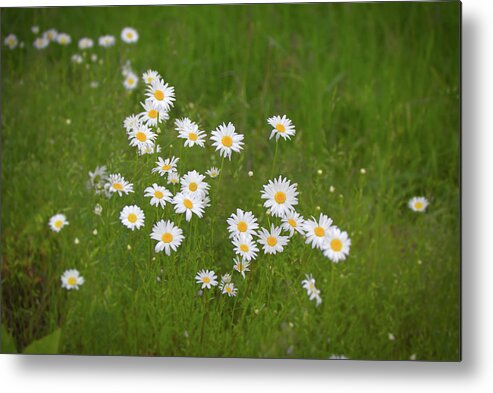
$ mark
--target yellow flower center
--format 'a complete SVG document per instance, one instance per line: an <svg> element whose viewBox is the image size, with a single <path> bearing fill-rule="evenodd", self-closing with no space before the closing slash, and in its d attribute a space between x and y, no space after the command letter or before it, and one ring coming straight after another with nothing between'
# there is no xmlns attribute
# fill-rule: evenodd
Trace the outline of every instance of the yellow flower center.
<svg viewBox="0 0 493 393"><path fill-rule="evenodd" d="M127 82L129 85L133 85L134 83L134 79L133 78L129 78L127 81Z"/></svg>
<svg viewBox="0 0 493 393"><path fill-rule="evenodd" d="M157 90L154 92L154 96L157 100L162 101L164 98L164 92L161 90Z"/></svg>
<svg viewBox="0 0 493 393"><path fill-rule="evenodd" d="M147 139L147 137L145 133L140 131L136 133L136 138L141 142L145 142Z"/></svg>
<svg viewBox="0 0 493 393"><path fill-rule="evenodd" d="M56 220L54 224L55 227L59 229L60 228L63 226L63 221L60 220Z"/></svg>
<svg viewBox="0 0 493 393"><path fill-rule="evenodd" d="M243 264L242 263L238 263L238 265L237 266L239 271L242 271L243 269Z"/></svg>
<svg viewBox="0 0 493 393"><path fill-rule="evenodd" d="M148 111L148 116L152 119L153 119L157 118L158 114L157 110L153 109L152 109Z"/></svg>
<svg viewBox="0 0 493 393"><path fill-rule="evenodd" d="M231 137L226 135L226 136L223 137L221 141L223 146L227 147L231 147L233 143L233 141Z"/></svg>
<svg viewBox="0 0 493 393"><path fill-rule="evenodd" d="M166 164L162 166L162 170L165 171L169 170L170 168L171 170L171 165Z"/></svg>
<svg viewBox="0 0 493 393"><path fill-rule="evenodd" d="M267 239L267 244L272 247L273 247L277 244L277 240L276 237L272 236L269 236Z"/></svg>
<svg viewBox="0 0 493 393"><path fill-rule="evenodd" d="M207 284L210 283L210 278L206 276L207 277L203 277L202 280L203 282Z"/></svg>
<svg viewBox="0 0 493 393"><path fill-rule="evenodd" d="M323 237L325 234L325 229L319 226L318 226L316 227L315 227L314 231L315 235L319 237Z"/></svg>
<svg viewBox="0 0 493 393"><path fill-rule="evenodd" d="M330 245L333 251L334 251L338 252L342 250L343 245L341 241L342 240L337 239L333 239L332 241L331 239Z"/></svg>
<svg viewBox="0 0 493 393"><path fill-rule="evenodd" d="M296 221L293 219L288 219L288 221L289 225L290 225L294 228L298 227L297 226Z"/></svg>
<svg viewBox="0 0 493 393"><path fill-rule="evenodd" d="M131 39L133 37L133 33L129 32L127 32L126 35L128 39Z"/></svg>
<svg viewBox="0 0 493 393"><path fill-rule="evenodd" d="M71 285L76 285L77 283L77 279L74 277L69 277L67 281L68 284Z"/></svg>
<svg viewBox="0 0 493 393"><path fill-rule="evenodd" d="M232 292L232 288L230 286L227 286L226 288L225 286L225 290L227 293L231 293Z"/></svg>
<svg viewBox="0 0 493 393"><path fill-rule="evenodd" d="M191 182L189 185L189 189L191 192L195 192L197 190L198 186L195 182Z"/></svg>
<svg viewBox="0 0 493 393"><path fill-rule="evenodd" d="M114 183L113 186L114 189L119 190L123 190L123 187L121 183Z"/></svg>
<svg viewBox="0 0 493 393"><path fill-rule="evenodd" d="M283 204L286 200L286 194L284 192L280 191L278 193L277 191L274 197L275 201L279 204Z"/></svg>
<svg viewBox="0 0 493 393"><path fill-rule="evenodd" d="M188 136L189 140L194 141L196 141L198 139L198 135L196 133L190 132Z"/></svg>
<svg viewBox="0 0 493 393"><path fill-rule="evenodd" d="M423 208L423 203L418 201L418 202L415 203L415 208L419 210Z"/></svg>
<svg viewBox="0 0 493 393"><path fill-rule="evenodd" d="M184 199L183 203L186 208L191 209L193 208L193 204L191 200L189 199Z"/></svg>
<svg viewBox="0 0 493 393"><path fill-rule="evenodd" d="M284 133L285 132L285 128L284 125L279 123L279 124L276 125L276 130L281 133Z"/></svg>
<svg viewBox="0 0 493 393"><path fill-rule="evenodd" d="M159 199L163 198L164 194L161 191L157 190L156 192L155 190L154 196Z"/></svg>
<svg viewBox="0 0 493 393"><path fill-rule="evenodd" d="M237 227L238 231L242 232L246 232L247 230L247 226L246 222L242 221L240 221L237 225Z"/></svg>
<svg viewBox="0 0 493 393"><path fill-rule="evenodd" d="M248 245L244 244L241 244L240 246L240 250L244 252L248 252L249 250L249 249Z"/></svg>
<svg viewBox="0 0 493 393"><path fill-rule="evenodd" d="M161 238L162 242L167 243L171 243L173 239L173 235L171 233L167 232L163 234Z"/></svg>
<svg viewBox="0 0 493 393"><path fill-rule="evenodd" d="M132 223L135 223L137 220L137 215L133 213L130 213L128 216L128 221Z"/></svg>

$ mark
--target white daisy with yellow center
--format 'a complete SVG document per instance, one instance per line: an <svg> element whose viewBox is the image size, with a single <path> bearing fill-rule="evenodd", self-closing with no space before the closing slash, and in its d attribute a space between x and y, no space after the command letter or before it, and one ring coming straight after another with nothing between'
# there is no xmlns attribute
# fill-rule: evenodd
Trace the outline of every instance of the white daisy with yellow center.
<svg viewBox="0 0 493 393"><path fill-rule="evenodd" d="M145 216L143 210L139 207L135 205L126 206L121 210L120 215L120 219L123 225L132 230L139 229L144 226Z"/></svg>
<svg viewBox="0 0 493 393"><path fill-rule="evenodd" d="M128 134L139 126L141 123L140 119L138 115L132 114L124 119L123 125L127 133Z"/></svg>
<svg viewBox="0 0 493 393"><path fill-rule="evenodd" d="M297 232L304 235L303 227L304 223L304 218L294 210L290 210L282 219L282 223L281 226L283 230L289 232L290 236L293 236L295 232Z"/></svg>
<svg viewBox="0 0 493 393"><path fill-rule="evenodd" d="M43 33L43 37L50 41L54 41L57 39L58 33L56 29L49 29Z"/></svg>
<svg viewBox="0 0 493 393"><path fill-rule="evenodd" d="M303 229L305 233L306 239L306 244L311 244L313 249L314 248L322 249L324 242L328 235L329 230L332 228L332 219L325 215L326 214L321 213L318 221L313 217L310 219L305 221L303 225Z"/></svg>
<svg viewBox="0 0 493 393"><path fill-rule="evenodd" d="M137 75L132 72L130 72L126 74L123 84L126 90L133 90L137 87L138 83L138 79Z"/></svg>
<svg viewBox="0 0 493 393"><path fill-rule="evenodd" d="M250 263L249 261L245 261L237 257L233 260L234 265L233 268L237 271L245 278L245 272L246 272L250 271L249 267Z"/></svg>
<svg viewBox="0 0 493 393"><path fill-rule="evenodd" d="M318 307L321 304L322 300L320 296L320 290L317 289L315 285L315 280L311 274L309 276L308 274L304 276L307 278L301 282L301 283L303 287L307 292L308 297L309 295L309 300L315 300Z"/></svg>
<svg viewBox="0 0 493 393"><path fill-rule="evenodd" d="M278 179L270 180L267 184L263 186L263 190L261 194L261 198L266 200L263 206L270 210L270 214L277 217L282 217L294 209L294 206L298 204L297 194L299 194L296 183L292 184L288 179L280 177Z"/></svg>
<svg viewBox="0 0 493 393"><path fill-rule="evenodd" d="M244 212L243 210L237 209L236 213L231 214L231 215L227 220L228 230L230 234L230 238L244 234L252 236L256 236L259 226L256 218L251 211Z"/></svg>
<svg viewBox="0 0 493 393"><path fill-rule="evenodd" d="M146 149L150 145L154 144L155 139L158 135L150 129L146 124L140 124L139 126L129 133L128 137L130 146L137 147L140 149Z"/></svg>
<svg viewBox="0 0 493 393"><path fill-rule="evenodd" d="M67 46L68 45L72 42L71 37L71 36L65 33L61 33L57 35L56 38L57 43L63 46Z"/></svg>
<svg viewBox="0 0 493 393"><path fill-rule="evenodd" d="M35 48L39 50L44 49L48 46L50 42L47 38L41 37L37 38L36 38L33 44Z"/></svg>
<svg viewBox="0 0 493 393"><path fill-rule="evenodd" d="M232 243L234 247L234 252L238 255L244 260L249 261L256 259L259 250L252 236L247 234L243 234L236 236L232 239Z"/></svg>
<svg viewBox="0 0 493 393"><path fill-rule="evenodd" d="M107 48L115 45L115 37L112 35L106 35L99 37L98 42L101 47Z"/></svg>
<svg viewBox="0 0 493 393"><path fill-rule="evenodd" d="M210 270L202 270L196 273L195 279L198 284L201 284L201 289L205 288L209 289L213 286L218 286L217 277L213 270L209 271Z"/></svg>
<svg viewBox="0 0 493 393"><path fill-rule="evenodd" d="M239 152L243 149L243 144L244 135L235 132L235 128L233 124L229 122L227 125L224 123L218 126L213 132L212 130L210 139L213 141L212 146L216 148L216 151L219 151L221 157L226 157L229 159L231 159L232 152Z"/></svg>
<svg viewBox="0 0 493 393"><path fill-rule="evenodd" d="M145 102L141 103L142 107L143 107L144 111L139 114L139 121L143 122L149 126L156 126L160 123L169 119L169 114L163 110L151 100L147 99Z"/></svg>
<svg viewBox="0 0 493 393"><path fill-rule="evenodd" d="M347 232L343 232L338 228L334 226L328 232L325 240L322 247L323 252L325 257L329 258L332 262L337 263L342 260L345 260L350 251L351 241L348 236Z"/></svg>
<svg viewBox="0 0 493 393"><path fill-rule="evenodd" d="M89 38L82 38L78 41L78 45L79 49L83 50L88 49L93 47L93 40Z"/></svg>
<svg viewBox="0 0 493 393"><path fill-rule="evenodd" d="M181 191L192 195L196 195L202 197L207 194L210 187L209 184L204 181L205 176L201 174L194 170L182 176L180 181L181 185Z"/></svg>
<svg viewBox="0 0 493 393"><path fill-rule="evenodd" d="M238 290L234 285L234 283L227 283L222 286L222 294L225 294L229 296L230 297L235 297L237 294Z"/></svg>
<svg viewBox="0 0 493 393"><path fill-rule="evenodd" d="M214 178L218 177L220 173L220 169L219 169L215 167L211 167L210 169L206 171L206 173L209 177Z"/></svg>
<svg viewBox="0 0 493 393"><path fill-rule="evenodd" d="M153 143L155 142L150 141L147 145L143 146L138 146L138 152L139 156L147 154L161 153L161 146L158 144Z"/></svg>
<svg viewBox="0 0 493 393"><path fill-rule="evenodd" d="M165 175L176 171L177 165L177 164L179 160L180 159L173 156L170 158L163 159L162 157L158 157L158 160L155 162L156 166L152 170L153 173L159 173L160 176L165 176Z"/></svg>
<svg viewBox="0 0 493 393"><path fill-rule="evenodd" d="M179 183L180 181L180 177L177 171L169 171L167 177L167 184L171 184L175 185Z"/></svg>
<svg viewBox="0 0 493 393"><path fill-rule="evenodd" d="M284 248L289 242L289 237L280 235L281 233L281 227L276 227L272 223L270 231L264 228L260 229L258 242L263 246L263 250L265 254L274 254L283 252Z"/></svg>
<svg viewBox="0 0 493 393"><path fill-rule="evenodd" d="M165 254L169 256L172 251L176 251L181 244L184 239L183 232L180 228L174 225L174 223L168 220L159 220L153 227L150 237L154 240L158 241L155 247L155 252L160 252L164 250Z"/></svg>
<svg viewBox="0 0 493 393"><path fill-rule="evenodd" d="M139 37L137 32L134 28L130 27L126 27L122 29L121 34L121 38L123 42L128 43L128 44L137 42Z"/></svg>
<svg viewBox="0 0 493 393"><path fill-rule="evenodd" d="M153 81L147 87L146 96L156 105L161 109L159 110L169 111L172 106L175 99L174 87L170 86L161 79L157 79Z"/></svg>
<svg viewBox="0 0 493 393"><path fill-rule="evenodd" d="M49 226L53 231L58 232L65 226L69 224L67 220L65 215L61 214L57 214L53 216L52 216L49 221Z"/></svg>
<svg viewBox="0 0 493 393"><path fill-rule="evenodd" d="M205 147L206 132L199 130L199 126L188 118L184 118L175 120L175 130L178 131L178 138L185 139L184 146L187 147L193 147L195 144L201 147Z"/></svg>
<svg viewBox="0 0 493 393"><path fill-rule="evenodd" d="M179 214L184 214L187 221L191 220L193 214L197 215L200 218L202 218L204 211L204 204L202 199L199 195L186 192L180 192L175 195L172 202L174 205L175 212Z"/></svg>
<svg viewBox="0 0 493 393"><path fill-rule="evenodd" d="M155 182L152 186L148 187L144 190L145 194L143 195L146 197L151 197L150 204L152 206L161 206L163 209L168 201L171 203L173 196L171 192L164 187L157 185Z"/></svg>
<svg viewBox="0 0 493 393"><path fill-rule="evenodd" d="M428 200L424 197L414 197L409 200L408 205L410 209L416 212L425 212L425 211L429 204Z"/></svg>
<svg viewBox="0 0 493 393"><path fill-rule="evenodd" d="M4 44L11 50L15 49L16 48L18 44L18 40L15 34L9 34L4 40Z"/></svg>
<svg viewBox="0 0 493 393"><path fill-rule="evenodd" d="M294 126L291 120L286 117L286 115L281 116L273 116L267 120L269 124L273 127L273 129L269 138L270 140L275 136L277 141L281 137L286 140L286 139L290 139L291 136L295 135L296 131Z"/></svg>
<svg viewBox="0 0 493 393"><path fill-rule="evenodd" d="M151 70L147 70L149 71L144 72L142 76L144 83L149 84L156 80L161 79L161 77L157 71Z"/></svg>
<svg viewBox="0 0 493 393"><path fill-rule="evenodd" d="M120 197L123 194L133 193L134 192L133 188L133 184L130 183L125 180L124 177L119 174L110 174L107 182L104 187L110 191L108 192L114 193L118 193Z"/></svg>
<svg viewBox="0 0 493 393"><path fill-rule="evenodd" d="M61 284L62 288L64 288L68 290L72 290L73 289L78 290L80 286L84 283L84 279L77 270L73 269L71 269L64 272L61 277Z"/></svg>

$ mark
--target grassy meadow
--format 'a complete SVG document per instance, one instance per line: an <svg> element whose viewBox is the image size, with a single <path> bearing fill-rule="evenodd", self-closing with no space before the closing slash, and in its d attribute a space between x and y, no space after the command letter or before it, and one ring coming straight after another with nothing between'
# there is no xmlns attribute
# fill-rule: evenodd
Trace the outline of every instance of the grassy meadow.
<svg viewBox="0 0 493 393"><path fill-rule="evenodd" d="M460 4L456 2L424 3L191 6L1 9L1 290L2 352L166 356L293 358L327 359L337 354L351 359L456 361L460 359L460 39ZM351 251L344 261L333 263L296 233L281 254L267 255L261 250L244 278L233 269L234 253L225 221L237 208L253 212L262 228L280 224L280 219L268 216L260 195L264 184L280 175L297 184L300 195L296 209L306 220L323 212L351 237ZM138 76L148 69L156 70L176 90L176 102L156 139L163 151L141 156L130 146L122 122L128 115L140 112L146 89L142 78L134 91L123 87L122 65L128 60ZM157 182L175 194L180 187L166 184L166 179L151 171L158 157L174 157L180 157L179 174L195 169L202 174L212 166L222 168L220 178L208 178L211 202L202 219L194 215L189 223L169 205L162 209L150 205L143 189ZM207 138L206 147L184 147L174 128L175 119L187 116L209 134L222 122L232 122L244 138L244 150L223 161ZM110 173L121 173L134 187L134 193L107 198L88 189L89 172L104 164ZM155 241L149 237L153 224L160 219L175 221L186 238L172 255L154 252ZM194 277L200 269L214 270L218 277L229 272L239 293L229 298L217 288L201 290ZM297 134L289 140L280 139L275 160L276 140L270 138L269 116L285 114L294 122ZM139 205L145 213L145 227L130 232L118 218L124 205ZM35 38L51 27L71 35L72 43L64 47L54 42L41 51L32 46ZM78 290L62 289L60 277L66 269L77 269L86 281ZM300 284L307 274L313 274L323 302L317 307ZM413 212L406 204L414 196L424 196L431 202L425 213ZM57 213L65 214L70 224L57 233L49 229L48 220ZM125 44L119 32L128 25L139 31L138 43ZM117 43L108 49L98 46L97 39L104 34L114 35ZM10 50L2 41L11 32L25 45ZM76 46L81 37L93 38L95 46L82 51ZM70 60L77 52L84 58L80 65ZM96 204L102 205L102 215L94 214ZM40 34L30 32L33 25L40 26Z"/></svg>

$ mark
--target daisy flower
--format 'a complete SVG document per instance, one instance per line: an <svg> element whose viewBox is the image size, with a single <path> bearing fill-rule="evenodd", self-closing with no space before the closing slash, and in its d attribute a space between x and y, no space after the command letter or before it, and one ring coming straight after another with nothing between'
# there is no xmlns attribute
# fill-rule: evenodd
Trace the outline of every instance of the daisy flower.
<svg viewBox="0 0 493 393"><path fill-rule="evenodd" d="M179 183L180 182L180 178L179 174L175 171L171 171L169 172L168 173L167 180L167 184L172 184L174 185Z"/></svg>
<svg viewBox="0 0 493 393"><path fill-rule="evenodd" d="M140 125L140 123L141 123L138 115L135 115L133 114L127 117L126 117L123 123L124 128L126 129L127 133L129 133Z"/></svg>
<svg viewBox="0 0 493 393"><path fill-rule="evenodd" d="M342 260L345 260L350 251L351 241L348 236L347 232L342 232L338 227L332 227L328 232L322 248L324 255L332 261L332 262L337 263Z"/></svg>
<svg viewBox="0 0 493 393"><path fill-rule="evenodd" d="M325 215L326 214L321 213L318 222L313 216L312 219L306 220L303 225L303 229L305 233L306 239L306 244L311 244L313 248L317 248L322 249L324 242L325 241L329 231L332 227L332 219Z"/></svg>
<svg viewBox="0 0 493 393"><path fill-rule="evenodd" d="M290 239L286 236L280 235L281 231L281 227L276 227L272 224L269 232L265 227L260 229L258 242L263 245L264 253L269 254L274 254L282 252Z"/></svg>
<svg viewBox="0 0 493 393"><path fill-rule="evenodd" d="M157 124L169 119L168 113L160 108L156 103L151 100L147 99L144 103L140 103L145 110L139 114L139 120L150 126L157 126Z"/></svg>
<svg viewBox="0 0 493 393"><path fill-rule="evenodd" d="M58 33L56 29L50 29L43 33L43 37L49 40L50 41L54 41L57 39Z"/></svg>
<svg viewBox="0 0 493 393"><path fill-rule="evenodd" d="M227 219L228 229L230 233L230 238L243 234L252 235L250 236L257 235L256 231L259 227L258 223L256 218L251 211L244 212L243 210L237 208L236 214L234 213Z"/></svg>
<svg viewBox="0 0 493 393"><path fill-rule="evenodd" d="M424 197L414 197L409 200L408 205L410 209L416 212L424 212L429 204L428 200Z"/></svg>
<svg viewBox="0 0 493 393"><path fill-rule="evenodd" d="M227 273L222 276L220 282L219 287L221 290L224 286L225 285L230 283L232 279L231 275Z"/></svg>
<svg viewBox="0 0 493 393"><path fill-rule="evenodd" d="M252 259L256 259L259 250L252 236L247 234L240 234L242 235L235 236L232 241L234 248L234 252L238 255L242 257L242 259L250 262Z"/></svg>
<svg viewBox="0 0 493 393"><path fill-rule="evenodd" d="M71 56L71 60L73 63L80 64L83 62L83 59L81 55L79 54L75 54Z"/></svg>
<svg viewBox="0 0 493 393"><path fill-rule="evenodd" d="M164 83L161 79L156 79L149 84L147 88L146 96L156 104L161 110L168 111L173 106L173 102L175 99L174 87L168 85L168 83Z"/></svg>
<svg viewBox="0 0 493 393"><path fill-rule="evenodd" d="M240 259L241 258L235 258L234 260L234 264L233 268L241 274L242 274L243 278L245 278L245 272L250 271L249 267L250 263L249 261L245 261Z"/></svg>
<svg viewBox="0 0 493 393"><path fill-rule="evenodd" d="M184 146L187 147L192 147L195 145L202 147L206 146L205 145L206 132L201 131L196 123L187 118L175 120L175 128L178 132L178 138L185 139Z"/></svg>
<svg viewBox="0 0 493 393"><path fill-rule="evenodd" d="M83 38L79 40L78 45L79 49L83 50L88 49L93 47L93 40L89 38Z"/></svg>
<svg viewBox="0 0 493 393"><path fill-rule="evenodd" d="M107 182L105 186L109 191L113 193L117 192L122 197L122 193L126 194L134 192L133 188L133 184L130 183L125 180L124 177L119 174L110 174Z"/></svg>
<svg viewBox="0 0 493 393"><path fill-rule="evenodd" d="M38 34L40 30L39 27L40 26L35 25L31 27L31 30L33 34Z"/></svg>
<svg viewBox="0 0 493 393"><path fill-rule="evenodd" d="M70 223L67 220L65 215L61 214L57 214L53 216L52 216L49 221L49 225L52 230L56 232L60 232L61 229Z"/></svg>
<svg viewBox="0 0 493 393"><path fill-rule="evenodd" d="M195 279L198 284L201 284L201 289L205 288L210 289L212 285L213 286L218 286L217 277L214 271L205 270L201 270L196 274Z"/></svg>
<svg viewBox="0 0 493 393"><path fill-rule="evenodd" d="M222 288L222 292L223 294L227 294L230 297L235 297L237 294L238 289L236 287L235 289L234 283L226 283Z"/></svg>
<svg viewBox="0 0 493 393"><path fill-rule="evenodd" d="M303 217L295 211L291 209L282 219L282 223L281 228L289 233L292 237L296 231L297 232L304 235L303 227L304 223Z"/></svg>
<svg viewBox="0 0 493 393"><path fill-rule="evenodd" d="M56 36L56 40L58 44L65 46L70 44L72 40L71 41L71 36L65 33L61 33Z"/></svg>
<svg viewBox="0 0 493 393"><path fill-rule="evenodd" d="M99 37L98 41L99 45L100 46L106 48L113 46L115 43L115 37L111 35L106 35Z"/></svg>
<svg viewBox="0 0 493 393"><path fill-rule="evenodd" d="M159 144L155 144L154 142L150 141L149 142L147 145L143 146L138 146L138 152L139 156L147 154L161 153L161 148Z"/></svg>
<svg viewBox="0 0 493 393"><path fill-rule="evenodd" d="M307 274L306 279L301 282L301 283L303 287L307 292L310 301L315 299L316 301L316 305L318 306L320 305L322 301L320 297L320 290L317 289L315 285L315 280L312 276Z"/></svg>
<svg viewBox="0 0 493 393"><path fill-rule="evenodd" d="M139 229L144 226L145 215L142 209L135 205L130 206L125 206L120 213L120 219L123 225L132 230Z"/></svg>
<svg viewBox="0 0 493 393"><path fill-rule="evenodd" d="M158 242L155 247L155 252L160 252L164 250L166 255L170 256L171 250L175 252L182 242L184 238L182 230L178 227L174 225L175 224L170 221L161 220L154 224L150 237L154 240L157 240Z"/></svg>
<svg viewBox="0 0 493 393"><path fill-rule="evenodd" d="M50 41L46 38L42 37L40 37L36 39L33 44L35 48L39 50L42 49L46 48L49 44Z"/></svg>
<svg viewBox="0 0 493 393"><path fill-rule="evenodd" d="M161 78L157 71L149 70L145 72L144 72L142 76L143 81L147 84L151 84L152 82Z"/></svg>
<svg viewBox="0 0 493 393"><path fill-rule="evenodd" d="M209 177L214 178L218 177L220 173L220 171L219 169L215 167L211 167L210 169L206 171L206 173Z"/></svg>
<svg viewBox="0 0 493 393"><path fill-rule="evenodd" d="M273 127L273 129L269 138L270 140L275 136L277 141L281 137L286 140L286 139L290 139L291 136L295 135L296 131L295 128L290 119L289 119L285 115L281 116L273 116L267 120L269 124Z"/></svg>
<svg viewBox="0 0 493 393"><path fill-rule="evenodd" d="M263 206L270 210L272 215L278 217L282 217L295 208L293 207L298 204L297 194L299 194L296 183L292 184L287 178L283 179L280 175L278 179L269 180L268 184L263 186L263 191L261 194L261 198L266 200Z"/></svg>
<svg viewBox="0 0 493 393"><path fill-rule="evenodd" d="M182 176L180 181L181 185L181 191L190 193L192 195L202 196L208 193L209 185L204 180L205 176L201 174L194 170Z"/></svg>
<svg viewBox="0 0 493 393"><path fill-rule="evenodd" d="M121 39L126 43L133 43L137 42L139 37L137 32L134 28L128 27L126 27L122 30L121 35Z"/></svg>
<svg viewBox="0 0 493 393"><path fill-rule="evenodd" d="M11 50L17 47L18 44L18 40L15 34L9 34L4 40L4 44L9 47L10 51Z"/></svg>
<svg viewBox="0 0 493 393"><path fill-rule="evenodd" d="M143 149L148 148L149 144L153 144L157 134L152 131L147 125L143 124L139 124L137 128L130 132L129 136L130 142L129 141L130 146L138 147L139 149Z"/></svg>
<svg viewBox="0 0 493 393"><path fill-rule="evenodd" d="M233 124L229 122L227 126L225 123L218 126L213 132L212 130L210 139L213 141L213 145L220 154L221 157L228 157L230 160L232 152L239 152L242 150L244 135L235 132L235 128Z"/></svg>
<svg viewBox="0 0 493 393"><path fill-rule="evenodd" d="M103 183L107 180L108 175L106 166L97 166L93 172L89 171L90 182L93 187Z"/></svg>
<svg viewBox="0 0 493 393"><path fill-rule="evenodd" d="M160 157L158 157L158 161L154 162L157 166L151 170L153 173L157 172L162 176L163 176L170 173L175 171L179 160L180 159L173 156L170 158L168 158L164 160Z"/></svg>
<svg viewBox="0 0 493 393"><path fill-rule="evenodd" d="M190 221L192 217L192 214L196 214L201 219L204 212L204 204L202 200L199 195L193 194L186 192L180 192L175 195L172 202L174 205L175 212L181 214L185 213L186 220Z"/></svg>
<svg viewBox="0 0 493 393"><path fill-rule="evenodd" d="M151 197L150 204L152 206L160 206L164 208L167 202L171 202L173 197L172 193L165 188L154 183L152 186L148 187L144 190L145 194L143 195L146 197Z"/></svg>
<svg viewBox="0 0 493 393"><path fill-rule="evenodd" d="M80 285L84 284L84 279L77 270L73 269L71 269L64 272L61 277L61 284L62 288L69 290L75 289L78 290Z"/></svg>
<svg viewBox="0 0 493 393"><path fill-rule="evenodd" d="M132 90L136 88L138 83L138 77L133 72L129 72L125 77L123 84L126 89L128 90Z"/></svg>

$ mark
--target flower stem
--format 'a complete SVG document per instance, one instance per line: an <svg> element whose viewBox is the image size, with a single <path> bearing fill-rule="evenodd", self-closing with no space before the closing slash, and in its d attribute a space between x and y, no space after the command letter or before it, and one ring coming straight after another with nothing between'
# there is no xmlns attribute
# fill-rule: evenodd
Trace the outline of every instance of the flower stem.
<svg viewBox="0 0 493 393"><path fill-rule="evenodd" d="M270 179L272 179L274 174L275 166L277 157L278 147L278 140L276 140L276 145L275 149L274 158L273 160L271 172Z"/></svg>

